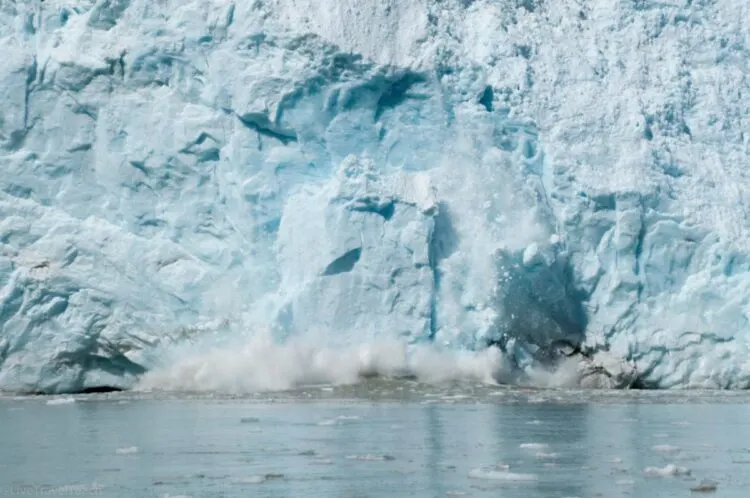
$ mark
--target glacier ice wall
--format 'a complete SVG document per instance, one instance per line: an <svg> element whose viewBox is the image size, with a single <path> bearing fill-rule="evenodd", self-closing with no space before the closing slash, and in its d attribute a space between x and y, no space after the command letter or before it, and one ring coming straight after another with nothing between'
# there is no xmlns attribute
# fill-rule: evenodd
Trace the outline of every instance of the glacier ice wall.
<svg viewBox="0 0 750 498"><path fill-rule="evenodd" d="M215 0L10 0L0 6L0 389L53 392L131 386L144 371L159 365L172 346L211 337L241 336L267 326L279 340L317 329L322 341L343 345L395 337L457 350L477 350L496 345L520 371L549 360L559 341L632 362L645 386L746 388L750 383L748 320L750 292L750 237L746 212L750 83L747 76L750 7L741 2L525 1Z"/></svg>

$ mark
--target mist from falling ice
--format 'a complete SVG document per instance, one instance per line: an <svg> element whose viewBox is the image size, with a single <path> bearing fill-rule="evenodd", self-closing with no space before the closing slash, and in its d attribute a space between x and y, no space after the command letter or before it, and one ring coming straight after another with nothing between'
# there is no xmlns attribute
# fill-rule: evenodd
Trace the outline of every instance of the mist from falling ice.
<svg viewBox="0 0 750 498"><path fill-rule="evenodd" d="M281 343L273 339L271 333L261 333L241 343L210 347L193 347L191 351L177 351L141 378L134 390L145 391L211 392L238 394L266 391L280 391L315 385L341 385L354 384L370 377L407 378L421 382L434 384L457 381L491 384L513 384L519 381L500 351L494 347L476 352L464 351L443 351L432 345L409 345L404 342L383 340L349 346L323 347L319 341L296 337ZM576 369L572 362L558 366L553 370L539 369L525 376L525 382L538 387L556 387L571 386L577 383Z"/></svg>

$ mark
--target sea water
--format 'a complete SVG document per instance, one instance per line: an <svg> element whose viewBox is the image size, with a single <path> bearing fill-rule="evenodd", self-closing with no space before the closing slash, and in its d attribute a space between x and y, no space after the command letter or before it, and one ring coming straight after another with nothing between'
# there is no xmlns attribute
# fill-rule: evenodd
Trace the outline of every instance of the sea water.
<svg viewBox="0 0 750 498"><path fill-rule="evenodd" d="M131 393L66 397L0 397L0 496L213 497L448 497L679 497L697 495L746 498L750 482L750 397L747 393L524 390L471 385L427 386L411 382L370 381L351 387L318 386L294 391L236 397Z"/></svg>

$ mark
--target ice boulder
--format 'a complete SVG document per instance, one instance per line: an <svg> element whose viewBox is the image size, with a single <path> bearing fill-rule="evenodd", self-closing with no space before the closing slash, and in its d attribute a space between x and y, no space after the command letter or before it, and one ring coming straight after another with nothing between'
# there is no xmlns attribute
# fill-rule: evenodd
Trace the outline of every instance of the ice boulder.
<svg viewBox="0 0 750 498"><path fill-rule="evenodd" d="M282 288L286 302L279 315L279 324L285 335L301 335L312 329L326 330L331 343L371 341L379 337L403 337L410 341L429 340L434 331L435 271L430 252L439 206L434 188L427 173L400 173L381 175L371 160L350 156L343 161L335 177L322 187L306 189L289 197L282 215L277 243Z"/></svg>

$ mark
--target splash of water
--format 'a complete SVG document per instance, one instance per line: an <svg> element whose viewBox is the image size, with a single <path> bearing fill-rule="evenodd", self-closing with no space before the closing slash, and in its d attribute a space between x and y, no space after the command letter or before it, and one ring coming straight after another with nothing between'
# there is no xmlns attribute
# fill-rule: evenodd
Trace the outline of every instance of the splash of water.
<svg viewBox="0 0 750 498"><path fill-rule="evenodd" d="M295 337L281 343L274 340L271 333L261 332L242 342L206 348L196 347L190 353L181 352L143 376L135 389L145 391L208 392L243 394L255 392L287 390L312 385L343 385L356 383L367 377L409 378L426 383L438 383L462 381L490 384L519 384L549 387L576 385L579 373L573 362L559 365L554 370L538 370L520 380L500 351L494 348L473 352L446 351L430 344L410 346L403 342L392 340L337 347L323 347L320 342L307 338Z"/></svg>

